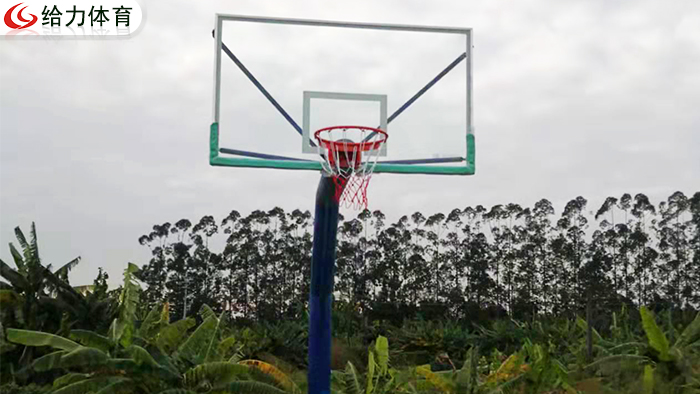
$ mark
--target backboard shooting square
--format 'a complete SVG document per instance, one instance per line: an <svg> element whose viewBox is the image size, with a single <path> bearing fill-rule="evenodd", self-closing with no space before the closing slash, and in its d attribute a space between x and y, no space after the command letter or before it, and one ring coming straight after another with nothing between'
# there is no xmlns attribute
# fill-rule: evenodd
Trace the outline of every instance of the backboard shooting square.
<svg viewBox="0 0 700 394"><path fill-rule="evenodd" d="M375 103L379 106L379 117L368 121L366 116L347 125L371 127L386 131L389 137L386 144L382 146L374 172L447 175L471 175L475 173L475 142L472 104L472 29L458 28L291 19L216 14L214 33L215 57L213 119L210 129L210 164L216 166L294 169L321 171L322 167L314 137L315 129L339 124L314 124L315 118L332 119L339 113L343 119L353 119L352 102ZM328 100L340 102L335 114L319 113L325 106L317 104Z"/></svg>
<svg viewBox="0 0 700 394"><path fill-rule="evenodd" d="M302 152L305 153L313 154L318 152L318 148L311 143L313 140L313 132L316 130L311 130L311 118L313 106L312 103L317 100L346 100L351 101L374 102L379 103L379 117L373 125L382 130L387 131L387 95L347 93L323 92L304 91L303 98ZM386 156L387 152L387 141L380 150L379 156Z"/></svg>

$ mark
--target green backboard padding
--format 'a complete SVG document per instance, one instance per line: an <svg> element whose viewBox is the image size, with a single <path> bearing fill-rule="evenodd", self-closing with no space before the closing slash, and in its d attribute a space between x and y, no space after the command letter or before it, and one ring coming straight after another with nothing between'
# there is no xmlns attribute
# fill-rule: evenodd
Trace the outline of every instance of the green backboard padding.
<svg viewBox="0 0 700 394"><path fill-rule="evenodd" d="M209 159L211 165L218 166L260 168L288 169L293 170L307 170L322 171L322 166L320 162L311 162L284 160L278 160L247 158L229 157L219 156L219 136L218 123L212 123L210 127L210 146ZM473 134L467 134L466 138L467 152L466 164L462 166L449 166L429 165L377 163L373 173L429 174L440 175L471 175L475 174L475 138Z"/></svg>

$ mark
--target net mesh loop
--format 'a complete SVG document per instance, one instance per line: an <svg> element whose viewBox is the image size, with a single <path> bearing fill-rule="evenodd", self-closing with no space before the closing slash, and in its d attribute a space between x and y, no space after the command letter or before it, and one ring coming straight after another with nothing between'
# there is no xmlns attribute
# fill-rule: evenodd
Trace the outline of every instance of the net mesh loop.
<svg viewBox="0 0 700 394"><path fill-rule="evenodd" d="M368 203L366 191L382 147L388 137L387 133L380 129L361 126L334 126L316 130L315 137L318 143L318 152L322 159L323 171L331 176L335 185L335 200L342 206L355 209L366 208Z"/></svg>

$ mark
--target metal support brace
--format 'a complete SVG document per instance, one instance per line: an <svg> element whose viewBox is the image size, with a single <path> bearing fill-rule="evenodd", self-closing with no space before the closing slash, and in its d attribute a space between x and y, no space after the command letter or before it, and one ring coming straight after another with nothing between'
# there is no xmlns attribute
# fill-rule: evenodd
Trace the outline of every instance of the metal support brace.
<svg viewBox="0 0 700 394"><path fill-rule="evenodd" d="M419 98L453 69L460 63L465 60L467 56L466 52L461 54L451 63L434 78L427 84L415 94L397 110L387 118L387 123L391 122L403 112ZM373 137L377 133L370 133L364 140L367 141Z"/></svg>

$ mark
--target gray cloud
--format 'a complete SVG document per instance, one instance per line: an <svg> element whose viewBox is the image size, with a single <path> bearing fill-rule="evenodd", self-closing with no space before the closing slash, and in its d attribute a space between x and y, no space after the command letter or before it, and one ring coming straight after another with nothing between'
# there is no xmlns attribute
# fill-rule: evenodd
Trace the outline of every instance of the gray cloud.
<svg viewBox="0 0 700 394"><path fill-rule="evenodd" d="M85 259L70 279L76 284L91 283L100 265L107 269L116 285L126 261L145 263L149 252L137 243L138 236L149 231L153 224L210 214L219 219L233 209L243 212L274 207L312 209L318 173L208 167L207 158L207 131L211 116L213 44L210 34L215 12L338 20L473 27L475 32L475 118L477 134L477 176L467 178L387 175L374 176L369 193L372 207L394 217L419 210L428 213L471 205L510 202L530 204L545 196L560 208L571 198L582 194L594 206L613 194L645 192L656 202L677 190L693 193L700 184L700 133L700 5L693 1L499 1L479 2L359 1L355 2L276 1L266 2L237 2L235 9L230 3L152 2L144 4L148 14L145 27L136 37L121 41L0 41L0 245L15 240L12 231L17 224L26 229L36 220L44 259L57 265L79 254ZM11 260L6 247L0 250L3 260Z"/></svg>

